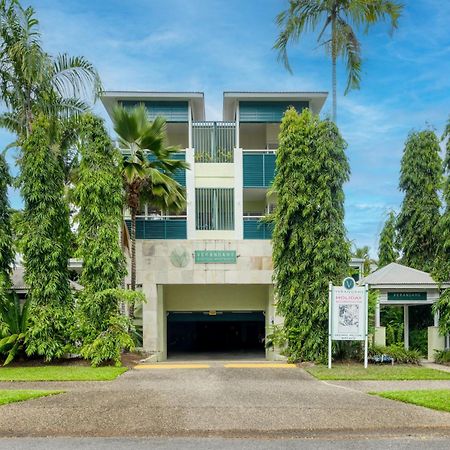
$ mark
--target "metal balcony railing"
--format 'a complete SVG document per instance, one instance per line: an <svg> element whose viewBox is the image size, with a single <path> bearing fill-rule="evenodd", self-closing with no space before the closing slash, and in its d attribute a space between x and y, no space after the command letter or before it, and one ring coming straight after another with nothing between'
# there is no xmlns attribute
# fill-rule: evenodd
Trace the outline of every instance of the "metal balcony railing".
<svg viewBox="0 0 450 450"><path fill-rule="evenodd" d="M243 231L244 239L259 239L263 240L272 238L273 225L270 223L262 222L263 216L255 216L252 215L248 216L243 216Z"/></svg>
<svg viewBox="0 0 450 450"><path fill-rule="evenodd" d="M195 150L195 161L201 163L232 163L234 160L234 151L236 135L236 126L235 122L194 122L192 126L192 134L193 146Z"/></svg>
<svg viewBox="0 0 450 450"><path fill-rule="evenodd" d="M153 216L137 216L136 221L136 239L146 239L150 240L155 239L187 239L187 216L163 216L155 215ZM129 231L131 231L131 220L128 218L125 219Z"/></svg>

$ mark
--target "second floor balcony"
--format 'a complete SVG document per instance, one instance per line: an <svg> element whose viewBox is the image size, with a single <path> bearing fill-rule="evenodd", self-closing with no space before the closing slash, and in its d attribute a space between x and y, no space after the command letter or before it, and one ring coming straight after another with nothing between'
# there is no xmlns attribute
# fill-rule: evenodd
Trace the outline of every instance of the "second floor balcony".
<svg viewBox="0 0 450 450"><path fill-rule="evenodd" d="M136 239L154 240L167 239L187 239L187 220L186 216L163 216L156 215L152 216L138 216L136 219ZM131 231L131 220L126 218L126 222L129 232Z"/></svg>

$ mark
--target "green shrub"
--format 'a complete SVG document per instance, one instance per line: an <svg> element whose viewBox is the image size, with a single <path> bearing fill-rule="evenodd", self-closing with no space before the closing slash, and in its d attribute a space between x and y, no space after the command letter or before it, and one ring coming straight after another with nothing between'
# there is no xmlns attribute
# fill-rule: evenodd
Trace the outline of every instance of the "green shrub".
<svg viewBox="0 0 450 450"><path fill-rule="evenodd" d="M446 350L436 350L435 353L435 361L438 363L442 364L446 364L450 363L450 349Z"/></svg>
<svg viewBox="0 0 450 450"><path fill-rule="evenodd" d="M419 364L420 360L422 356L420 352L416 350L406 350L402 345L398 344L394 344L386 347L382 347L374 346L369 349L369 357L373 357L377 356L386 355L394 359L394 363L407 364Z"/></svg>
<svg viewBox="0 0 450 450"><path fill-rule="evenodd" d="M428 331L426 327L422 329L416 329L410 330L409 337L409 341L411 349L419 351L423 356L427 355L428 349Z"/></svg>

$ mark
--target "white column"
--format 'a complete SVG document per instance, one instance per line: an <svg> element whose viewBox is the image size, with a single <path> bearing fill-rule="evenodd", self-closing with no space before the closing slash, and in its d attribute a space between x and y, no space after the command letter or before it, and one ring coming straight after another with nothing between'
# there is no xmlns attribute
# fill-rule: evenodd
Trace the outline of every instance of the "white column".
<svg viewBox="0 0 450 450"><path fill-rule="evenodd" d="M189 169L186 172L186 180L187 216L187 239L195 239L195 218L196 214L195 201L195 163L194 150L191 146L190 148L186 149L186 161L189 165Z"/></svg>
<svg viewBox="0 0 450 450"><path fill-rule="evenodd" d="M439 327L439 311L436 311L434 314L434 327Z"/></svg>
<svg viewBox="0 0 450 450"><path fill-rule="evenodd" d="M375 311L375 327L377 328L381 326L381 322L380 318L381 314L381 311L379 299L377 299Z"/></svg>
<svg viewBox="0 0 450 450"><path fill-rule="evenodd" d="M192 112L191 101L189 101L188 106L188 147L191 148L193 147L192 138Z"/></svg>
<svg viewBox="0 0 450 450"><path fill-rule="evenodd" d="M240 132L239 128L240 124L239 119L239 101L237 101L236 104L236 114L235 118L236 128L236 142L235 146L236 148L240 148Z"/></svg>
<svg viewBox="0 0 450 450"><path fill-rule="evenodd" d="M407 351L409 348L409 305L404 305L404 346Z"/></svg>
<svg viewBox="0 0 450 450"><path fill-rule="evenodd" d="M241 148L235 148L234 151L234 188L235 220L235 237L238 241L243 239L243 153Z"/></svg>

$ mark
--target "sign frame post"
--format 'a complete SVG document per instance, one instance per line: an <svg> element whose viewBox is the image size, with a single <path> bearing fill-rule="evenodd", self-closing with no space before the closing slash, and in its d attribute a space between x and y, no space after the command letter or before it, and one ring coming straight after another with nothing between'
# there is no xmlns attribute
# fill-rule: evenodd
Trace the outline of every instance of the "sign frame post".
<svg viewBox="0 0 450 450"><path fill-rule="evenodd" d="M343 280L342 286L335 286L329 281L329 318L328 341L328 368L331 369L332 365L332 340L355 341L364 341L364 368L367 369L368 365L368 285L358 286L353 278L348 277Z"/></svg>

